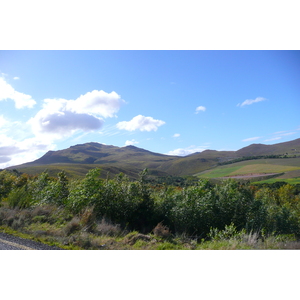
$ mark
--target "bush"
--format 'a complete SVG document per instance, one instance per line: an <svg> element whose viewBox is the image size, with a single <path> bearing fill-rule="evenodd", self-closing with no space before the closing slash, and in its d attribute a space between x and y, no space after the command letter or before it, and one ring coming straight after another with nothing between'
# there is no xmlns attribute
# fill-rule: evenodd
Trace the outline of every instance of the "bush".
<svg viewBox="0 0 300 300"><path fill-rule="evenodd" d="M66 206L69 210L76 214L82 212L86 207L94 205L99 199L101 195L102 189L102 181L98 178L100 174L100 170L97 168L89 171L86 175L84 179L79 182L74 183L74 187L70 191L68 195Z"/></svg>
<svg viewBox="0 0 300 300"><path fill-rule="evenodd" d="M7 198L7 202L10 208L18 208L22 209L27 208L32 206L36 203L32 196L30 191L28 189L27 185L25 185L20 188L16 188L12 190L9 194Z"/></svg>
<svg viewBox="0 0 300 300"><path fill-rule="evenodd" d="M240 231L238 231L233 223L229 224L231 225L225 225L225 229L224 230L220 230L216 228L211 228L209 233L207 237L214 241L227 240L231 239L232 240L237 240L241 241L244 236L245 236L246 232L246 230L244 229Z"/></svg>

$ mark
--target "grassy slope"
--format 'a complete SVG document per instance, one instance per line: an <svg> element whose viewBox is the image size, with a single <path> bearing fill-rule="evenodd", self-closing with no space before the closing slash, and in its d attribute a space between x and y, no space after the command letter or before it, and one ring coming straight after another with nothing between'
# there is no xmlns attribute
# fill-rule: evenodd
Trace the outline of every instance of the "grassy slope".
<svg viewBox="0 0 300 300"><path fill-rule="evenodd" d="M133 179L137 179L138 175L143 169L132 167L128 168L120 166L114 166L99 164L50 164L48 165L44 165L38 166L19 168L20 171L26 173L30 175L37 175L47 170L50 176L57 176L57 172L58 173L63 170L66 172L67 177L72 179L77 178L83 178L90 169L97 168L101 168L100 178L111 178L118 174L122 172L128 176ZM163 173L159 175L163 176Z"/></svg>
<svg viewBox="0 0 300 300"><path fill-rule="evenodd" d="M300 139L297 139L287 142L280 143L272 145L257 144L253 144L236 151L236 155L240 157L245 156L253 156L270 154L283 154L287 153L290 155L295 155L293 154L299 155L300 153Z"/></svg>
<svg viewBox="0 0 300 300"><path fill-rule="evenodd" d="M290 178L299 177L300 173L300 158L289 158L287 159L265 159L244 161L235 163L228 165L219 166L210 170L196 174L198 176L201 178L218 178L228 176L242 175L254 173L286 173L278 178L285 179Z"/></svg>

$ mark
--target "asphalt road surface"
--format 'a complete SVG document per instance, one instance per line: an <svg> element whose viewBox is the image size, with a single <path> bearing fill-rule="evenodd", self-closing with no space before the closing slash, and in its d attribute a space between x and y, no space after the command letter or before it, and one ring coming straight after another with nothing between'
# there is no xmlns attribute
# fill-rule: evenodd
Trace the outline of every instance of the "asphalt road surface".
<svg viewBox="0 0 300 300"><path fill-rule="evenodd" d="M21 238L17 237L4 233L0 233L0 250L63 250L60 248L51 246L41 243Z"/></svg>

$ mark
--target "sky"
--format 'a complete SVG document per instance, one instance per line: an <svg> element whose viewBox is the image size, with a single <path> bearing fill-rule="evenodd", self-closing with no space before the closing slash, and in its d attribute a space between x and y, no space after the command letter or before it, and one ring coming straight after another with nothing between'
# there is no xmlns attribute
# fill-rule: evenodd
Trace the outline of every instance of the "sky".
<svg viewBox="0 0 300 300"><path fill-rule="evenodd" d="M61 150L77 144L94 142L121 147L132 145L158 153L182 156L207 149L220 150L237 150L253 143L273 144L300 138L300 51L252 51L240 50L232 51L218 50L214 51L204 50L166 50L132 51L128 50L62 51L17 51L1 50L0 58L0 168L16 165L35 160L50 150Z"/></svg>

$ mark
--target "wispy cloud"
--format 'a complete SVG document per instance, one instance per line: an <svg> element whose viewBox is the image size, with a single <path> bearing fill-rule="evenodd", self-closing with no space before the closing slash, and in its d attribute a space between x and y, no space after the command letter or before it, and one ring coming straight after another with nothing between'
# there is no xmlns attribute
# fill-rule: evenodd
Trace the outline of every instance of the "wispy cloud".
<svg viewBox="0 0 300 300"><path fill-rule="evenodd" d="M17 77L12 78L15 80L19 80L21 78Z"/></svg>
<svg viewBox="0 0 300 300"><path fill-rule="evenodd" d="M202 111L203 112L207 111L206 110L206 107L202 106L198 106L196 109L195 113L197 114Z"/></svg>
<svg viewBox="0 0 300 300"><path fill-rule="evenodd" d="M281 136L287 136L292 135L297 133L295 132L289 132L287 133L281 134Z"/></svg>
<svg viewBox="0 0 300 300"><path fill-rule="evenodd" d="M244 101L244 102L240 104L240 103L236 106L241 107L242 107L246 105L252 105L250 104L261 102L267 100L267 99L262 97L258 97L255 99L248 99Z"/></svg>
<svg viewBox="0 0 300 300"><path fill-rule="evenodd" d="M180 134L178 133L176 133L172 136L175 138L180 137Z"/></svg>
<svg viewBox="0 0 300 300"><path fill-rule="evenodd" d="M133 131L137 130L144 131L155 131L157 130L159 126L161 126L165 124L165 122L161 120L157 120L151 117L147 117L142 115L138 115L131 120L129 121L123 121L116 124L117 128L129 131Z"/></svg>
<svg viewBox="0 0 300 300"><path fill-rule="evenodd" d="M273 138L272 138L264 140L266 142L273 141L281 139L281 137L275 137Z"/></svg>
<svg viewBox="0 0 300 300"><path fill-rule="evenodd" d="M253 137L245 139L241 140L244 142L254 141L262 138L260 137Z"/></svg>
<svg viewBox="0 0 300 300"><path fill-rule="evenodd" d="M288 131L284 130L286 131L279 131L275 132L272 134L271 134L270 138L266 139L265 142L274 141L282 139L283 137L293 135L298 133L294 131Z"/></svg>
<svg viewBox="0 0 300 300"><path fill-rule="evenodd" d="M277 131L279 132L275 132L274 135L278 135L288 132L286 131Z"/></svg>

